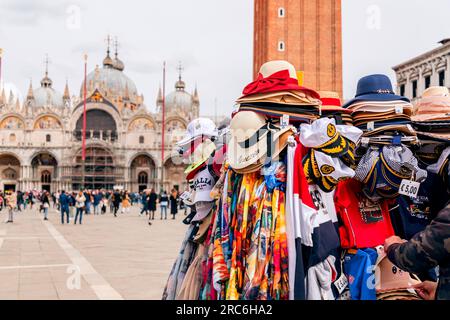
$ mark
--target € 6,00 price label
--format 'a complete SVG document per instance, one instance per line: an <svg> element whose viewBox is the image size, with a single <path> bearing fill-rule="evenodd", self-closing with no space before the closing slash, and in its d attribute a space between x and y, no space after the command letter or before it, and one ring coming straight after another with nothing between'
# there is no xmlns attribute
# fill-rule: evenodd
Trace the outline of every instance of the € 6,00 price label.
<svg viewBox="0 0 450 320"><path fill-rule="evenodd" d="M411 197L412 198L416 198L420 187L420 183L414 181L403 179L400 185L399 190L399 194L400 194Z"/></svg>

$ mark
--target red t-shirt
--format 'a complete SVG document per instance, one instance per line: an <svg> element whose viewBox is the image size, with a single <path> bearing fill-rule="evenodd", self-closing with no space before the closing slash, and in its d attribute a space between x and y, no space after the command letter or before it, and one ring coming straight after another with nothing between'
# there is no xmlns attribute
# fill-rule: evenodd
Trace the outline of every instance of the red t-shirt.
<svg viewBox="0 0 450 320"><path fill-rule="evenodd" d="M342 248L371 248L383 244L385 239L395 234L390 219L388 204L388 200L382 200L379 202L374 202L363 195L362 188L362 184L358 181L353 179L349 179L338 184L335 195L335 203L337 213L341 219L342 224L339 228Z"/></svg>

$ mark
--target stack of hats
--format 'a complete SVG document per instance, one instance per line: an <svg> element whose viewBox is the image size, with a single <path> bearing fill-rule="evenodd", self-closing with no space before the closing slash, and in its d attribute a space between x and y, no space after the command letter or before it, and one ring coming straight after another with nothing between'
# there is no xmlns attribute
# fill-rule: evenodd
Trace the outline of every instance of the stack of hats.
<svg viewBox="0 0 450 320"><path fill-rule="evenodd" d="M334 118L337 125L353 125L353 122L351 114L353 112L349 109L346 109L341 106L341 101L338 93L330 91L320 91L319 93L321 102L320 111L320 116L323 117Z"/></svg>
<svg viewBox="0 0 450 320"><path fill-rule="evenodd" d="M185 171L191 190L183 194L182 198L186 205L191 206L195 215L189 218L189 222L197 222L206 219L213 207L214 199L209 195L220 175L220 171L226 151L226 146L222 144L218 145L214 143L218 137L218 131L213 121L207 118L198 118L189 123L185 137L178 142L179 152L182 156L184 162L189 165Z"/></svg>
<svg viewBox="0 0 450 320"><path fill-rule="evenodd" d="M273 119L288 115L291 122L309 122L319 118L319 105L321 104L319 94L315 91L304 87L299 84L295 67L291 64L285 61L280 60L267 62L261 66L259 74L256 80L245 87L243 91L243 96L237 100L238 106L237 111L253 111Z"/></svg>
<svg viewBox="0 0 450 320"><path fill-rule="evenodd" d="M405 97L396 95L393 91L391 81L387 76L379 74L365 76L359 80L355 98L347 102L343 107L352 111L353 124L364 131L364 137L369 138L369 143L376 144L390 144L395 137L399 139L404 143L417 143L417 139L416 134L411 126L411 118L413 107L409 100Z"/></svg>
<svg viewBox="0 0 450 320"><path fill-rule="evenodd" d="M416 106L416 111L414 116L412 117L413 125L421 139L424 138L428 140L433 140L449 144L450 142L450 94L448 88L444 87L430 87L424 91L422 98L419 101Z"/></svg>
<svg viewBox="0 0 450 320"><path fill-rule="evenodd" d="M258 171L265 165L270 163L274 159L284 150L288 143L288 137L294 134L295 130L293 126L287 126L283 128L272 123L267 117L262 114L251 111L239 111L232 119L230 125L230 140L227 149L227 162L236 173L249 173Z"/></svg>
<svg viewBox="0 0 450 320"><path fill-rule="evenodd" d="M423 182L427 176L427 171L419 168L417 160L409 148L401 144L379 147L377 146L369 148L367 152L361 159L355 171L355 179L361 181L364 185L363 191L367 197L373 200L378 200L382 198L397 198L400 185L403 179L412 180L419 182Z"/></svg>
<svg viewBox="0 0 450 320"><path fill-rule="evenodd" d="M334 118L323 118L313 122L311 125L307 124L302 124L300 128L300 141L304 147L310 148L303 160L303 165L305 174L308 184L312 184L316 185L325 192L331 192L337 186L338 182L348 178L352 178L355 174L353 169L355 166L355 148L363 132L356 127L344 125L336 125Z"/></svg>
<svg viewBox="0 0 450 320"><path fill-rule="evenodd" d="M377 248L378 256L375 266L375 291L376 289L377 300L422 300L418 295L412 287L422 282L416 279L417 277L413 278L408 272L402 270L396 266L389 260L384 252L384 248L382 247Z"/></svg>

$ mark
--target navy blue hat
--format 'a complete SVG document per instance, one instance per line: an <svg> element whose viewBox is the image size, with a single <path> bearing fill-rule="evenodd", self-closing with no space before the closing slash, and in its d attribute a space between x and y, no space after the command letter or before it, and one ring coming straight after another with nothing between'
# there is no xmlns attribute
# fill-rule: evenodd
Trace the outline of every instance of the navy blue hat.
<svg viewBox="0 0 450 320"><path fill-rule="evenodd" d="M365 76L358 81L357 90L355 98L347 102L342 108L347 108L351 105L357 102L364 101L391 101L400 100L410 102L410 100L403 96L399 96L394 93L390 79L386 75L378 74L373 75Z"/></svg>

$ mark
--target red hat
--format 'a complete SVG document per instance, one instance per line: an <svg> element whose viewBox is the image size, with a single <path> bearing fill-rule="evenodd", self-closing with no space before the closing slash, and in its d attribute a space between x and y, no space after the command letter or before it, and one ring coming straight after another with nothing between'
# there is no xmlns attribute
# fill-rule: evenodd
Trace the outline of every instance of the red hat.
<svg viewBox="0 0 450 320"><path fill-rule="evenodd" d="M299 85L295 67L287 61L279 60L268 62L262 65L260 69L259 74L256 80L245 87L243 91L243 97L254 94L290 90L297 90L302 91L317 99L320 98L319 94L315 91Z"/></svg>

